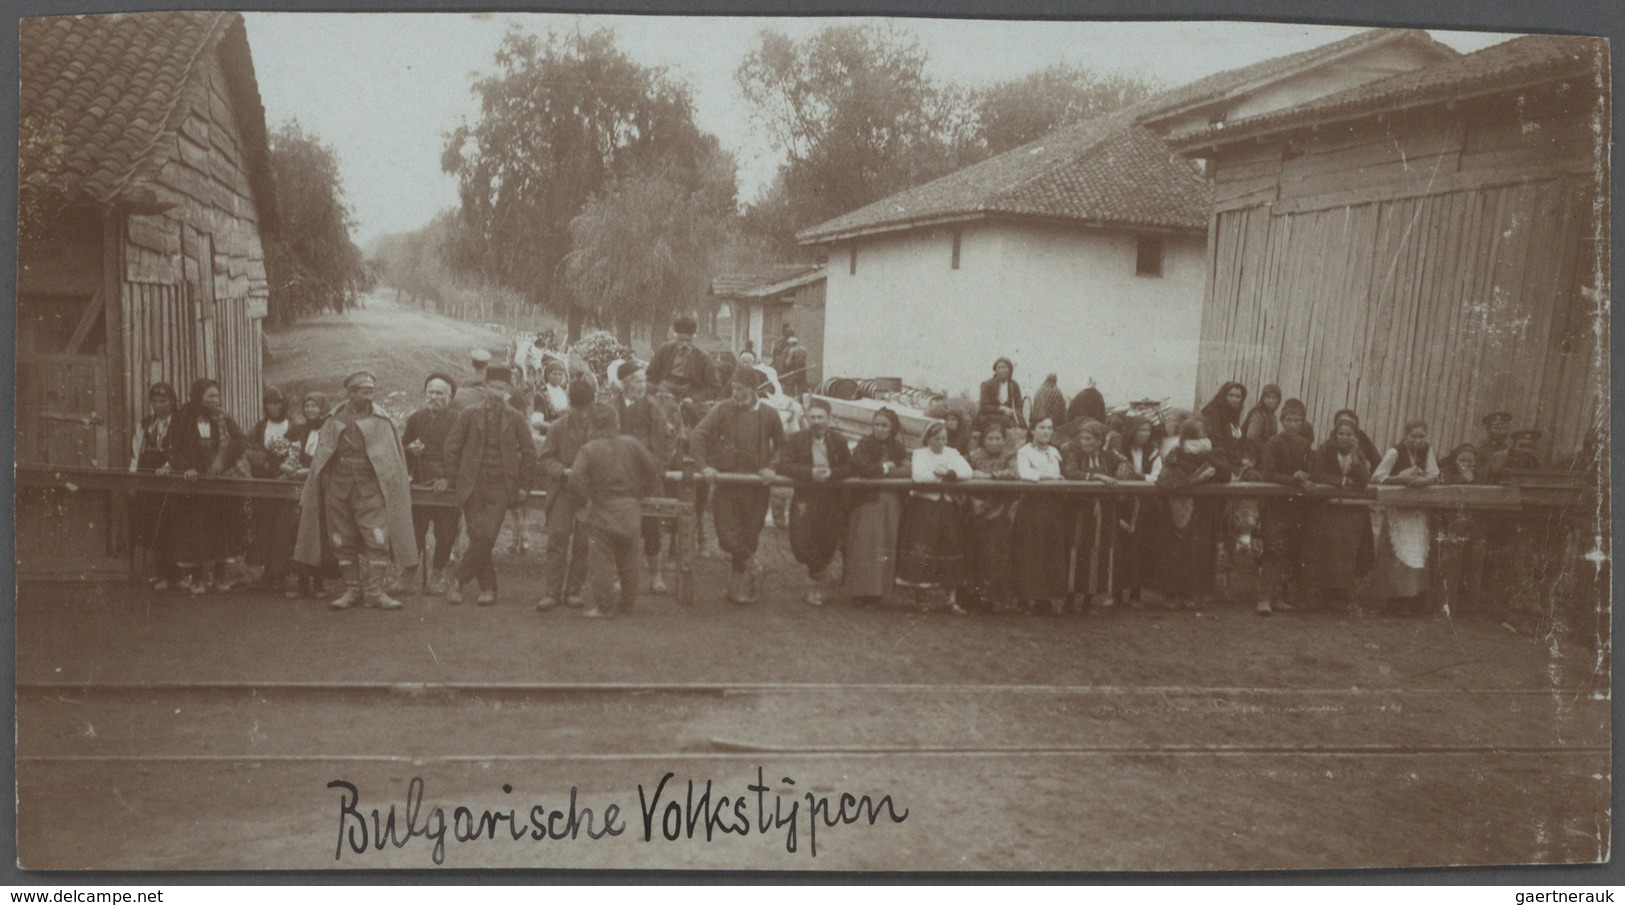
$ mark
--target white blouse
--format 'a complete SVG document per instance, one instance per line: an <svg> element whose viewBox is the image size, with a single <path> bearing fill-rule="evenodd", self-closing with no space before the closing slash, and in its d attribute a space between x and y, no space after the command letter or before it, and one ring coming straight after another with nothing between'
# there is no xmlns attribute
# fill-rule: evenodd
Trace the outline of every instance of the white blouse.
<svg viewBox="0 0 1625 905"><path fill-rule="evenodd" d="M1028 443L1017 452L1017 468L1020 479L1029 481L1058 480L1062 478L1061 467L1061 455L1058 449L1052 444L1041 450L1034 444Z"/></svg>
<svg viewBox="0 0 1625 905"><path fill-rule="evenodd" d="M915 482L926 483L940 483L942 479L936 476L935 471L938 467L948 469L958 480L964 480L972 477L974 470L963 456L955 448L945 446L942 454L934 453L928 445L914 450L912 454L912 478ZM928 499L941 499L940 494L923 492L922 496Z"/></svg>

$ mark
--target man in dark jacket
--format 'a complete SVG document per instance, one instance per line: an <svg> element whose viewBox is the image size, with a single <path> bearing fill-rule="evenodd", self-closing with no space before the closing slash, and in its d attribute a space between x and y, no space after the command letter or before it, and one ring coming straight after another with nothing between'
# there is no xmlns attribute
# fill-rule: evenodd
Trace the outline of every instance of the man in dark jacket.
<svg viewBox="0 0 1625 905"><path fill-rule="evenodd" d="M676 319L673 325L674 339L664 345L658 350L648 368L648 378L650 383L670 393L684 405L685 413L692 412L694 403L714 399L720 390L714 364L708 355L694 346L694 337L697 331L696 322L691 318L684 316Z"/></svg>
<svg viewBox="0 0 1625 905"><path fill-rule="evenodd" d="M621 387L611 407L617 414L620 433L638 440L650 453L663 473L675 450L676 435L675 426L669 423L664 413L648 399L648 382L645 370L637 362L624 362L616 375ZM641 532L652 594L661 594L669 590L663 579L662 540L662 521L655 517L642 518ZM649 495L659 495L663 489L659 481Z"/></svg>
<svg viewBox="0 0 1625 905"><path fill-rule="evenodd" d="M763 482L731 483L714 488L711 498L713 522L720 546L732 559L732 576L727 598L737 604L755 603L759 589L760 568L753 560L770 501L769 482L776 476L770 464L785 438L778 412L760 400L755 389L764 379L756 369L740 367L733 377L731 399L714 407L693 431L693 455L704 477L713 485L720 472L761 476Z"/></svg>
<svg viewBox="0 0 1625 905"><path fill-rule="evenodd" d="M441 492L449 488L453 475L446 465L446 441L457 420L457 412L450 406L456 395L456 383L449 375L436 371L425 380L425 405L407 418L402 438L408 458L408 469L413 485ZM461 529L461 512L456 507L446 506L414 505L411 510L420 563L424 563L426 590L432 594L443 593L451 554ZM427 535L432 526L436 545L431 564L425 559ZM402 576L403 585L412 586L416 570Z"/></svg>
<svg viewBox="0 0 1625 905"><path fill-rule="evenodd" d="M568 386L569 411L550 426L540 453L539 462L546 493L546 542L542 570L543 592L536 609L544 612L553 609L563 600L573 607L584 606L581 593L587 579L589 543L586 525L577 520L581 504L567 491L566 471L590 436L588 410L594 403L597 389L589 379L577 379Z"/></svg>
<svg viewBox="0 0 1625 905"><path fill-rule="evenodd" d="M780 450L774 464L775 472L815 486L797 486L791 505L789 521L789 537L792 552L798 562L806 567L812 585L804 599L809 605L820 606L824 603L826 572L842 542L847 513L842 491L829 485L852 475L850 448L840 432L830 427L831 410L827 401L814 398L806 410L807 428L790 436Z"/></svg>
<svg viewBox="0 0 1625 905"><path fill-rule="evenodd" d="M507 508L524 500L527 492L526 483L533 467L535 454L528 427L522 415L507 404L506 397L512 379L508 367L492 366L485 372L485 392L478 404L463 409L445 442L445 467L455 482L458 502L463 508L470 543L453 576L446 600L454 605L462 602L461 585L477 579L481 589L476 602L483 607L496 603L497 579L491 557Z"/></svg>
<svg viewBox="0 0 1625 905"><path fill-rule="evenodd" d="M582 616L595 618L632 612L639 585L637 554L640 531L640 500L659 487L660 471L654 456L641 442L620 432L616 410L609 404L596 403L587 412L592 438L581 448L571 466L568 481L569 493L579 506L585 507L581 518L591 536L593 605ZM614 583L618 576L621 585L618 604L614 599Z"/></svg>

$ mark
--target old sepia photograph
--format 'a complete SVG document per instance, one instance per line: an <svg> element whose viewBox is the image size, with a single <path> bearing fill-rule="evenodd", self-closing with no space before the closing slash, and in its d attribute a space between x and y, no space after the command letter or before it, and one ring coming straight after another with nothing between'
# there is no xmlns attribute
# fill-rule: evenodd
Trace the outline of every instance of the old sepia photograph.
<svg viewBox="0 0 1625 905"><path fill-rule="evenodd" d="M494 868L800 871L1280 871L1598 864L1611 854L1610 47L1605 37L1252 21L1059 21L877 17L182 11L27 16L19 22L15 438L16 857L23 871L327 871Z"/></svg>

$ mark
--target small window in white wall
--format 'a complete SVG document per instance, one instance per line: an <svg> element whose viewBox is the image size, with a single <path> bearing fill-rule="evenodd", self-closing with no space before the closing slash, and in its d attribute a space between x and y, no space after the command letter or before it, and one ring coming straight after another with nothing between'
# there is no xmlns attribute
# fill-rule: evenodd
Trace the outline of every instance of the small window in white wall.
<svg viewBox="0 0 1625 905"><path fill-rule="evenodd" d="M1163 260L1164 252L1162 238L1153 236L1140 236L1137 242L1137 259L1136 272L1138 276L1159 277L1163 276Z"/></svg>
<svg viewBox="0 0 1625 905"><path fill-rule="evenodd" d="M951 269L956 270L960 269L961 255L961 246L962 232L959 230L953 230L952 235Z"/></svg>
<svg viewBox="0 0 1625 905"><path fill-rule="evenodd" d="M857 266L857 261L858 253L856 244L849 246L849 275L855 275Z"/></svg>

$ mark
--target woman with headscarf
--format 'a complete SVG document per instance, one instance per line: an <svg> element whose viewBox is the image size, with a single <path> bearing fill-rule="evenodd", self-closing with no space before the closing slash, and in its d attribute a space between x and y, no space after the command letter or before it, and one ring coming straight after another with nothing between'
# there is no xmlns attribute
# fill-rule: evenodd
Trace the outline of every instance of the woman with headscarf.
<svg viewBox="0 0 1625 905"><path fill-rule="evenodd" d="M135 545L146 549L152 561L153 573L151 579L153 590L164 591L181 580L182 574L175 563L174 534L176 501L170 493L136 493L132 508L132 538ZM170 460L174 437L173 425L176 405L175 391L169 384L160 382L149 388L148 399L151 414L144 418L134 438L130 471L165 475L171 472Z"/></svg>
<svg viewBox="0 0 1625 905"><path fill-rule="evenodd" d="M1156 482L1160 488L1177 493L1166 498L1167 521L1158 559L1158 576L1162 593L1174 608L1194 609L1200 600L1210 597L1215 587L1217 530L1223 508L1221 500L1183 495L1176 492L1203 485L1225 483L1232 479L1231 467L1207 437L1204 419L1190 418L1181 425L1177 443L1164 457L1164 464Z"/></svg>
<svg viewBox="0 0 1625 905"><path fill-rule="evenodd" d="M916 490L909 497L901 524L898 545L899 559L897 582L916 589L943 588L947 594L947 608L956 615L966 615L956 599L959 586L967 581L970 573L963 533L963 512L960 498L929 490ZM943 421L935 421L926 429L923 446L912 452L911 477L916 484L939 485L969 479L974 471L963 455L947 444L947 428Z"/></svg>
<svg viewBox="0 0 1625 905"><path fill-rule="evenodd" d="M1317 606L1345 605L1360 566L1362 541L1369 544L1370 536L1365 513L1354 507L1322 503L1313 507L1305 521L1303 547L1304 552L1300 576L1302 590ZM1314 486L1337 491L1357 491L1366 487L1370 479L1370 468L1360 452L1357 422L1346 418L1337 422L1330 438L1317 449L1310 460L1309 476Z"/></svg>
<svg viewBox="0 0 1625 905"><path fill-rule="evenodd" d="M965 422L965 415L957 408L950 408L942 414L943 423L946 429L946 445L957 452L963 457L968 455L971 448L972 438L972 430Z"/></svg>
<svg viewBox="0 0 1625 905"><path fill-rule="evenodd" d="M1437 567L1434 571L1435 584L1442 606L1457 615L1476 609L1481 605L1484 567L1487 553L1484 526L1471 510L1462 509L1454 512L1440 512ZM1479 485L1493 483L1481 463L1481 452L1470 443L1461 443L1440 462L1440 483L1446 485Z"/></svg>
<svg viewBox="0 0 1625 905"><path fill-rule="evenodd" d="M1013 558L1014 595L1030 615L1039 601L1044 601L1055 615L1060 615L1069 590L1069 545L1073 508L1063 496L1049 493L1025 493L1017 504L1013 530ZM1032 440L1019 450L1017 456L1018 477L1025 482L1063 481L1061 451L1053 445L1055 422L1051 415L1032 421Z"/></svg>
<svg viewBox="0 0 1625 905"><path fill-rule="evenodd" d="M191 385L188 401L177 414L170 468L189 480L240 475L248 440L237 423L223 411L220 384L209 378L200 378ZM245 531L245 513L240 497L188 494L178 500L176 550L178 565L190 573L192 594L201 594L213 588L230 590L221 565L241 553Z"/></svg>
<svg viewBox="0 0 1625 905"><path fill-rule="evenodd" d="M1213 397L1200 411L1207 439L1211 443L1213 458L1216 464L1224 466L1232 475L1239 475L1245 466L1242 445L1241 423L1247 392L1245 386L1235 380L1224 383Z"/></svg>
<svg viewBox="0 0 1625 905"><path fill-rule="evenodd" d="M1280 430L1276 414L1282 404L1281 388L1275 384L1267 384L1260 392L1259 401L1248 413L1242 424L1241 433L1242 452L1256 468L1261 463L1265 444Z"/></svg>
<svg viewBox="0 0 1625 905"><path fill-rule="evenodd" d="M557 359L550 359L542 366L543 384L534 395L532 411L542 415L545 424L550 424L564 415L569 409L569 401L567 387L569 372L566 363Z"/></svg>
<svg viewBox="0 0 1625 905"><path fill-rule="evenodd" d="M1120 604L1139 607L1144 580L1153 568L1159 542L1162 507L1155 501L1135 500L1122 507L1118 521L1117 566L1114 573L1113 590ZM1156 482L1162 470L1161 446L1156 427L1147 417L1129 416L1125 421L1118 453L1120 460L1116 477L1121 481Z"/></svg>
<svg viewBox="0 0 1625 905"><path fill-rule="evenodd" d="M981 383L978 414L980 418L1002 417L1010 424L1024 428L1023 411L1023 399L1020 386L1013 378L1013 364L1009 358L1000 357L993 364L993 377Z"/></svg>
<svg viewBox="0 0 1625 905"><path fill-rule="evenodd" d="M1092 420L1105 424L1108 417L1103 396L1092 382L1071 399L1065 416L1068 421Z"/></svg>
<svg viewBox="0 0 1625 905"><path fill-rule="evenodd" d="M1427 567L1430 539L1428 510L1382 505L1371 508L1372 531L1375 538L1379 596L1388 599L1393 610L1408 615L1421 615L1426 606L1425 595L1429 586ZM1402 442L1388 450L1371 477L1374 485L1422 489L1439 483L1440 470L1429 441L1428 423L1420 418L1405 423Z"/></svg>
<svg viewBox="0 0 1625 905"><path fill-rule="evenodd" d="M972 498L970 523L973 572L971 591L962 601L980 610L993 610L1008 603L1013 586L1012 565L1012 543L1014 500L1010 494L978 494ZM990 418L985 420L978 432L979 444L968 459L974 478L990 480L1016 480L1019 476L1016 463L1017 446L1013 439L1018 431L1002 418Z"/></svg>
<svg viewBox="0 0 1625 905"><path fill-rule="evenodd" d="M252 502L248 564L262 567L260 586L273 590L282 589L297 595L296 587L282 588L295 573L292 557L298 528L298 504L296 500L261 498ZM249 430L247 456L254 478L281 479L287 477L283 467L292 455L297 463L295 445L300 438L296 432L296 423L290 418L286 398L280 389L271 386L263 393L263 417Z"/></svg>
<svg viewBox="0 0 1625 905"><path fill-rule="evenodd" d="M1056 373L1049 373L1038 390L1033 396L1031 410L1029 414L1029 423L1034 425L1043 418L1050 418L1058 429L1067 422L1067 400L1058 385Z"/></svg>
<svg viewBox="0 0 1625 905"><path fill-rule="evenodd" d="M843 546L843 592L861 606L877 603L892 590L895 580L897 540L902 508L901 496L897 491L860 489L853 493ZM870 435L859 440L853 451L852 472L855 478L907 477L910 473L910 459L901 441L902 429L900 418L890 408L882 408L875 414Z"/></svg>
<svg viewBox="0 0 1625 905"><path fill-rule="evenodd" d="M1346 420L1352 423L1356 432L1358 450L1370 470L1374 471L1382 457L1370 437L1363 431L1357 414L1351 409L1342 409L1333 414L1333 429L1335 433L1337 425Z"/></svg>
<svg viewBox="0 0 1625 905"><path fill-rule="evenodd" d="M1115 500L1103 497L1085 497L1076 507L1073 551L1076 561L1069 567L1072 574L1072 600L1076 611L1096 612L1101 597L1109 599L1115 566L1114 557L1115 528L1118 508ZM1070 445L1063 452L1062 475L1067 480L1115 484L1115 477L1123 462L1116 452L1105 445L1106 428L1102 422L1090 419L1083 422Z"/></svg>

